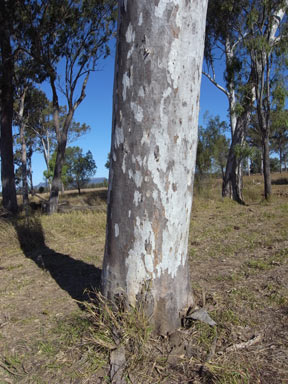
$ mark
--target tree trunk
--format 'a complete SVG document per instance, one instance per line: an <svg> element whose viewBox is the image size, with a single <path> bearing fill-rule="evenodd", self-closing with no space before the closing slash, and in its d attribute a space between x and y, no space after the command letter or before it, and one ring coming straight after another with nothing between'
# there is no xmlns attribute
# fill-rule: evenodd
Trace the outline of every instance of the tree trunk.
<svg viewBox="0 0 288 384"><path fill-rule="evenodd" d="M269 200L272 194L271 180L270 167L270 155L269 142L269 138L270 137L264 136L262 140L263 140L263 165L264 185L264 195L266 200Z"/></svg>
<svg viewBox="0 0 288 384"><path fill-rule="evenodd" d="M107 233L102 275L102 291L110 300L116 300L118 295L124 295L129 304L135 306L139 301L144 307L157 333L164 333L175 330L180 324L179 311L193 303L193 297L190 289L187 250L196 153L200 85L202 65L207 1L193 1L178 0L150 2L126 0L120 1L119 8L117 54L115 71L113 125L108 200Z"/></svg>
<svg viewBox="0 0 288 384"><path fill-rule="evenodd" d="M260 169L260 173L263 177L264 171L264 158L263 151L264 149L262 144L261 158Z"/></svg>
<svg viewBox="0 0 288 384"><path fill-rule="evenodd" d="M24 132L24 125L23 121L20 125L20 131L21 151L21 159L22 187L23 207L26 214L27 215L28 215L28 211L29 201L28 192L27 171L27 153L25 137Z"/></svg>
<svg viewBox="0 0 288 384"><path fill-rule="evenodd" d="M67 140L67 136L65 141L65 137L59 145L58 143L57 149L57 153L54 172L52 183L49 200L48 209L48 213L51 214L57 212L58 203L59 197L59 193L62 189L62 182L61 178L62 174L62 168L64 164L65 158L65 153Z"/></svg>
<svg viewBox="0 0 288 384"><path fill-rule="evenodd" d="M27 170L28 176L30 183L30 190L32 195L34 195L35 194L33 182L33 177L32 164L32 160L33 150L31 146L30 146L28 150L27 157Z"/></svg>
<svg viewBox="0 0 288 384"><path fill-rule="evenodd" d="M68 131L70 127L73 117L74 112L70 111L66 117L64 124L63 131L57 135L57 139L58 143L57 148L57 153L54 172L50 193L48 208L48 213L51 214L57 212L58 203L59 197L59 193L62 189L62 182L61 178L63 165L64 165ZM56 119L58 118L56 113Z"/></svg>
<svg viewBox="0 0 288 384"><path fill-rule="evenodd" d="M232 196L233 200L241 204L244 204L242 192L243 186L242 180L243 178L242 172L241 158L239 159L235 150L237 145L242 146L245 139L246 131L247 127L250 117L251 112L247 108L237 119L237 123L233 134L228 156L226 168L222 186L222 196L226 197L230 196L230 187L232 190Z"/></svg>
<svg viewBox="0 0 288 384"><path fill-rule="evenodd" d="M13 117L13 104L14 100L13 95L13 77L14 63L10 40L9 30L7 25L2 25L0 31L1 56L2 60L1 89L1 149L1 171L2 193L2 203L4 208L13 213L16 213L18 209L16 195L14 167L13 148L12 123Z"/></svg>
<svg viewBox="0 0 288 384"><path fill-rule="evenodd" d="M28 190L27 171L27 149L25 135L24 109L24 106L27 88L25 88L21 96L20 100L19 117L20 122L19 128L21 148L21 168L22 186L22 190L23 208L25 212L26 216L28 216L29 210L28 212L29 202Z"/></svg>

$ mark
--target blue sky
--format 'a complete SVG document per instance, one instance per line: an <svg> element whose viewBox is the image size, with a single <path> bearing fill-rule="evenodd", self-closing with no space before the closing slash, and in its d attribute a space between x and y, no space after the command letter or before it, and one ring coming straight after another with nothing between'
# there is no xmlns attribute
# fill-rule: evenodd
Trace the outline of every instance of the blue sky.
<svg viewBox="0 0 288 384"><path fill-rule="evenodd" d="M97 171L95 177L108 177L108 170L104 167L107 160L107 155L110 150L112 117L112 102L115 58L113 48L111 56L99 63L99 70L91 74L87 87L86 97L76 111L74 117L75 121L88 124L91 128L90 132L71 144L80 146L85 154L90 149L97 166ZM213 85L202 75L200 106L199 124L203 124L203 116L206 110L212 115L219 115L222 120L227 120L227 112L228 104L226 96ZM46 168L42 153L35 153L32 158L33 178L34 186L43 181L43 172ZM49 99L50 97L50 88L47 83L40 87L46 92ZM218 65L218 71L219 77L221 80L221 69ZM64 100L60 100L60 104L64 104Z"/></svg>

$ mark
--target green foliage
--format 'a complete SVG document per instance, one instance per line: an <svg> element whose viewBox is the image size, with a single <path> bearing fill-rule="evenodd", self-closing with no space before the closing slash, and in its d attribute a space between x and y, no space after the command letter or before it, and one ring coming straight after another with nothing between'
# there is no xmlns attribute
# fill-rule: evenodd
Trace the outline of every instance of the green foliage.
<svg viewBox="0 0 288 384"><path fill-rule="evenodd" d="M105 167L108 169L110 169L111 157L110 151L107 156L107 160L105 164Z"/></svg>
<svg viewBox="0 0 288 384"><path fill-rule="evenodd" d="M97 167L92 155L91 151L88 151L84 156L81 148L77 147L68 147L66 152L65 161L67 168L67 178L68 182L74 184L77 188L80 195L80 190L95 173Z"/></svg>
<svg viewBox="0 0 288 384"><path fill-rule="evenodd" d="M80 195L80 190L95 173L97 168L91 152L89 150L84 156L81 147L67 147L65 155L65 161L62 170L62 175L61 179L62 183L66 186L70 184L74 185L78 190ZM54 174L54 170L55 166L57 153L56 154L56 150L53 154L49 163L49 170L44 171L43 173L46 179L51 182Z"/></svg>
<svg viewBox="0 0 288 384"><path fill-rule="evenodd" d="M253 154L254 153L253 148L252 148L246 143L244 144L239 144L235 145L233 149L235 154L238 161L241 161L248 157L251 157Z"/></svg>
<svg viewBox="0 0 288 384"><path fill-rule="evenodd" d="M271 172L278 172L280 169L280 162L278 158L272 157L274 158L270 158L270 166Z"/></svg>
<svg viewBox="0 0 288 384"><path fill-rule="evenodd" d="M220 121L220 117L216 116L215 118L209 117L208 123L205 129L200 126L199 131L196 164L196 172L202 175L206 173L212 173L221 171L223 176L229 149L229 141L224 134L227 130L227 125L225 121Z"/></svg>
<svg viewBox="0 0 288 384"><path fill-rule="evenodd" d="M114 31L115 25L115 15L116 1L110 0L79 0L71 2L66 0L61 2L54 0L47 2L43 0L39 1L34 0L26 4L22 9L25 20L30 21L28 32L29 37L27 50L36 62L40 64L47 76L54 80L57 78L58 71L57 64L63 58L66 64L66 87L63 91L66 97L68 91L73 91L79 79L88 72L95 69L97 61L100 57L106 57L109 53L109 48L108 43Z"/></svg>

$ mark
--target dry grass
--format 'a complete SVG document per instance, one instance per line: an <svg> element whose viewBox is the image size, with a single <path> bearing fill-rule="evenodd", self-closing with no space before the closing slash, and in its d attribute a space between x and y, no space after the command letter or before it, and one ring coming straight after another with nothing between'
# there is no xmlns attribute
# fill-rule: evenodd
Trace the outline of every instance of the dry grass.
<svg viewBox="0 0 288 384"><path fill-rule="evenodd" d="M263 201L263 185L260 175L244 179L246 207L220 197L221 181L212 179L195 186L189 246L192 285L198 306L204 306L217 324L216 328L194 321L189 329L181 329L169 337L155 338L142 311L138 308L119 314L112 311L110 305L99 296L96 305L83 290L98 285L104 247L106 217L105 210L105 191L88 191L79 196L72 192L61 197L69 208L98 206L97 210L69 211L49 217L36 212L28 222L23 219L0 219L0 383L109 383L109 352L120 344L126 348L126 362L125 371L127 382L140 384L171 383L219 383L223 384L262 383L288 383L288 326L287 322L288 306L288 193L287 174L273 174L273 199L268 204Z"/></svg>

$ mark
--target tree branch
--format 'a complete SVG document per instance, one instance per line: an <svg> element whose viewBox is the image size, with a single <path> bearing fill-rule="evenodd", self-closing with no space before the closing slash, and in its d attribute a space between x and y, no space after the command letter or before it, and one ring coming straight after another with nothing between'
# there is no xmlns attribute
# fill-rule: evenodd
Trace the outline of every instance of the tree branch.
<svg viewBox="0 0 288 384"><path fill-rule="evenodd" d="M213 78L207 73L203 71L202 70L202 74L206 76L210 81L213 84L220 90L229 98L230 95L228 91L218 83L216 82L215 78Z"/></svg>

